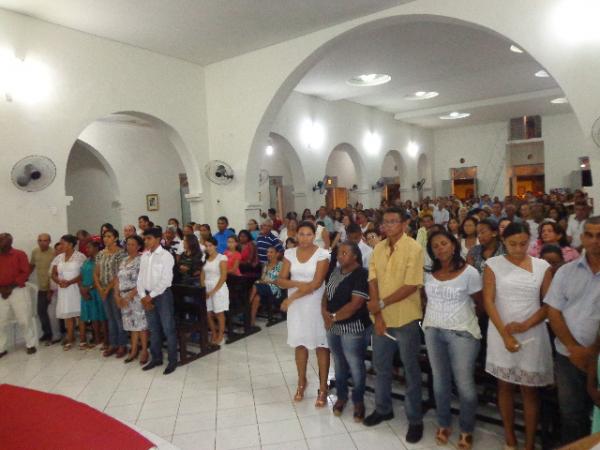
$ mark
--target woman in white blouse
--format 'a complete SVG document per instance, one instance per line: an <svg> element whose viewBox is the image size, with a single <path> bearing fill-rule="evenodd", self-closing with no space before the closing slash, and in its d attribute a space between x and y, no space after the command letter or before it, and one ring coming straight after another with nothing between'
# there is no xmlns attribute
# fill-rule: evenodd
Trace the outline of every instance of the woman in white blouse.
<svg viewBox="0 0 600 450"><path fill-rule="evenodd" d="M477 403L477 395L474 377L475 363L480 347L481 334L476 314L474 301L482 301L482 283L478 270L467 264L461 255L461 245L453 234L446 231L436 231L428 238L427 251L432 261L431 270L425 274L425 292L427 299L427 305L423 325L430 364L432 368L434 391L437 412L438 426L435 439L439 446L447 444L451 433L451 413L452 379L456 385L460 403L460 432L458 448L462 450L472 449Z"/></svg>

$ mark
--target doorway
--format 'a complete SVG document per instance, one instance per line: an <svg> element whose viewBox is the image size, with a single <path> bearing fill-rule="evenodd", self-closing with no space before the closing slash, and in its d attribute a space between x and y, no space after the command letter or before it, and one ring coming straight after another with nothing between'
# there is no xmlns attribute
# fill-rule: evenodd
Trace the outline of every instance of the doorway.
<svg viewBox="0 0 600 450"><path fill-rule="evenodd" d="M326 205L328 209L346 208L348 205L348 192L347 188L328 188L326 194Z"/></svg>
<svg viewBox="0 0 600 450"><path fill-rule="evenodd" d="M544 164L531 165L513 166L513 177L512 190L511 194L521 198L525 198L527 193L531 193L536 196L541 196L545 191L545 181Z"/></svg>
<svg viewBox="0 0 600 450"><path fill-rule="evenodd" d="M401 184L396 183L392 184L386 184L384 188L384 199L387 201L388 205L394 204L395 200L401 200L400 185Z"/></svg>
<svg viewBox="0 0 600 450"><path fill-rule="evenodd" d="M474 197L477 195L477 166L470 166L472 167L452 168L451 170L452 194L458 199L464 201Z"/></svg>

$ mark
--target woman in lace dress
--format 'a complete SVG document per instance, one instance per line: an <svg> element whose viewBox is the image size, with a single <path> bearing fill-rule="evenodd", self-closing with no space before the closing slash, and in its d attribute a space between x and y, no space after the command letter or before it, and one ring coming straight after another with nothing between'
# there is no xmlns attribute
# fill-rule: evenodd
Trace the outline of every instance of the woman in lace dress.
<svg viewBox="0 0 600 450"><path fill-rule="evenodd" d="M498 379L498 402L503 421L507 449L516 449L517 443L514 431L514 387L519 386L523 398L526 435L525 450L534 450L539 408L538 387L553 384L553 364L551 347L548 330L545 323L546 307L541 302L550 284L552 277L549 264L544 260L528 256L530 233L528 227L522 224L512 223L504 230L503 239L507 255L488 258L484 273L484 303L491 322L487 331L487 348L486 371Z"/></svg>
<svg viewBox="0 0 600 450"><path fill-rule="evenodd" d="M142 238L136 235L127 238L126 243L127 256L121 261L115 283L115 294L117 303L121 310L123 329L131 332L131 350L124 362L129 363L137 358L139 350L138 341L141 341L141 351L140 364L146 364L149 358L148 349L148 325L144 309L137 291L137 280L140 268L140 254L144 248L144 244Z"/></svg>

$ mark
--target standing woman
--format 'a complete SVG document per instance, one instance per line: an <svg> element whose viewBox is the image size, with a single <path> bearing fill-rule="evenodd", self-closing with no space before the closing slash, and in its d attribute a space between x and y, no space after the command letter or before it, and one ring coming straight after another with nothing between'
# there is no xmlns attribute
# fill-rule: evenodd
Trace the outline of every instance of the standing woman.
<svg viewBox="0 0 600 450"><path fill-rule="evenodd" d="M59 319L64 319L67 332L66 340L63 346L63 350L70 350L74 342L74 337L75 319L80 316L81 306L81 298L78 284L81 279L81 267L85 261L85 257L81 252L74 250L77 243L77 238L72 235L65 235L61 237L60 242L63 251L55 260L56 264L52 268L52 279L58 286L58 299L56 309L56 317ZM80 345L81 350L86 348L85 339L83 335Z"/></svg>
<svg viewBox="0 0 600 450"><path fill-rule="evenodd" d="M212 233L211 228L209 224L201 224L199 228L199 233L200 235L198 239L199 241L200 247L204 252L205 250L205 242L208 238L212 237Z"/></svg>
<svg viewBox="0 0 600 450"><path fill-rule="evenodd" d="M484 301L486 310L493 325L488 326L486 371L498 379L498 402L503 422L507 449L517 449L517 443L514 431L514 389L518 385L523 398L525 425L525 450L534 450L539 411L539 400L537 388L554 383L552 351L546 322L546 305L541 302L550 284L552 278L550 266L546 261L527 255L530 239L529 228L523 224L512 223L505 230L503 237L507 255L489 258L484 273Z"/></svg>
<svg viewBox="0 0 600 450"><path fill-rule="evenodd" d="M327 283L322 301L322 314L327 332L327 339L334 361L337 400L333 407L333 414L340 417L348 400L348 379L351 374L353 383L352 400L354 408L353 416L355 422L362 422L365 416L364 396L366 380L365 358L372 325L366 303L369 297L368 270L362 267L362 254L357 244L346 240L338 247L337 256L339 267L335 268Z"/></svg>
<svg viewBox="0 0 600 450"><path fill-rule="evenodd" d="M461 247L454 234L444 231L436 231L428 238L427 251L432 261L431 270L425 274L426 309L422 327L425 333L426 344L433 375L433 382L438 424L438 428L435 438L438 445L447 445L451 432L452 415L451 417L452 380L457 387L460 404L460 435L457 447L462 450L472 449L477 403L477 393L474 376L476 359L479 353L481 334L475 309L475 302L480 303L482 298L482 286L481 277L475 268L467 264L461 255Z"/></svg>
<svg viewBox="0 0 600 450"><path fill-rule="evenodd" d="M446 227L450 234L451 234L458 239L460 239L460 225L458 221L455 217L450 217L449 221L447 222Z"/></svg>
<svg viewBox="0 0 600 450"><path fill-rule="evenodd" d="M176 265L177 282L184 285L191 286L200 286L201 282L201 277L202 267L204 263L204 255L202 251L198 240L195 234L185 236L183 241L184 251Z"/></svg>
<svg viewBox="0 0 600 450"><path fill-rule="evenodd" d="M498 234L497 226L495 222L485 219L477 224L477 239L479 244L474 246L469 252L467 258L467 263L468 263L477 269L480 274L483 273L483 269L486 261L490 258L496 256L504 255L504 248Z"/></svg>
<svg viewBox="0 0 600 450"><path fill-rule="evenodd" d="M329 369L329 352L325 327L321 311L321 301L324 290L324 282L329 264L329 252L316 245L315 240L316 228L312 221L304 221L299 224L298 231L298 247L285 251L283 266L277 281L278 286L284 289L288 289L289 297L282 302L281 309L287 311L288 345L295 348L295 357L298 376L298 386L293 400L302 401L307 384L306 374L309 350L316 349L319 371L320 385L315 406L324 407L327 403L327 381Z"/></svg>
<svg viewBox="0 0 600 450"><path fill-rule="evenodd" d="M317 224L315 217L311 215L312 216L308 216L307 221L312 223L315 227L315 233L314 244L318 246L319 248L324 249L329 249L330 245L329 233L326 228L326 227L320 224Z"/></svg>
<svg viewBox="0 0 600 450"><path fill-rule="evenodd" d="M227 239L227 250L225 250L224 254L227 258L227 272L232 275L241 276L240 267L241 260L240 245L237 236L233 235Z"/></svg>
<svg viewBox="0 0 600 450"><path fill-rule="evenodd" d="M140 364L145 365L148 361L149 357L148 350L148 325L144 309L141 302L141 297L137 291L137 280L140 269L140 255L144 248L144 242L141 237L136 235L127 238L126 245L127 257L121 261L114 289L116 301L121 310L123 325L123 329L131 333L131 350L124 362L129 363L137 358L139 350L137 341L141 341L142 354L140 360Z"/></svg>
<svg viewBox="0 0 600 450"><path fill-rule="evenodd" d="M279 238L284 244L288 238L293 238L295 239L297 237L298 223L297 219L293 218L290 218L287 223L287 227L283 229L279 235Z"/></svg>
<svg viewBox="0 0 600 450"><path fill-rule="evenodd" d="M127 347L128 338L123 328L121 313L115 301L114 288L115 282L121 261L126 257L126 253L117 245L119 235L117 231L113 229L107 229L102 237L105 247L96 257L96 264L94 276L94 284L103 302L104 309L108 320L109 344L108 348L104 351L103 356L108 357L116 353L117 358L124 357L127 352L126 345Z"/></svg>
<svg viewBox="0 0 600 450"><path fill-rule="evenodd" d="M226 283L227 277L227 257L217 251L217 242L215 238L211 237L205 241L207 257L203 268L205 279L206 295L209 327L211 332L211 339L214 344L221 345L224 339L225 323L225 313L229 308L229 291Z"/></svg>
<svg viewBox="0 0 600 450"><path fill-rule="evenodd" d="M462 223L460 229L461 241L460 239L461 249L461 255L463 259L467 259L467 255L472 248L480 244L477 235L477 226L478 222L476 218L472 217L467 217Z"/></svg>
<svg viewBox="0 0 600 450"><path fill-rule="evenodd" d="M249 219L248 223L247 224L248 230L252 236L252 240L256 240L260 233L258 222L254 219Z"/></svg>
<svg viewBox="0 0 600 450"><path fill-rule="evenodd" d="M101 299L94 285L95 258L99 251L99 243L94 241L87 242L87 253L89 256L83 264L81 268L81 279L80 283L81 303L81 312L79 324L80 341L83 342L86 334L85 327L85 322L92 322L95 343L86 344L89 348L93 348L97 345L101 345L100 332L101 325L106 325L106 317ZM103 329L103 335L106 336L107 330Z"/></svg>

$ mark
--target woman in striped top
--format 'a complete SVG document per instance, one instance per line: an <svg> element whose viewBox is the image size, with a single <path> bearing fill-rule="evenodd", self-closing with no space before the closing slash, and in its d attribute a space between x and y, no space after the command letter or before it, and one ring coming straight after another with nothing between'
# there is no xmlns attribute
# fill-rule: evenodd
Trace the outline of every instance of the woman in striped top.
<svg viewBox="0 0 600 450"><path fill-rule="evenodd" d="M322 303L322 313L327 333L328 344L334 360L337 400L333 407L333 411L336 416L340 416L348 400L348 388L347 381L350 372L353 382L352 400L354 405L354 420L361 423L366 412L363 401L365 388L366 370L364 362L372 325L366 304L369 297L368 282L368 271L362 267L362 255L358 246L350 241L346 241L339 246L337 256L339 264L331 274L327 283Z"/></svg>

